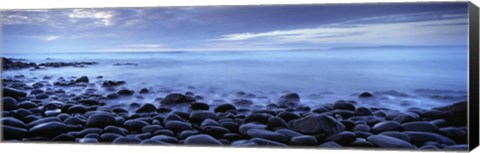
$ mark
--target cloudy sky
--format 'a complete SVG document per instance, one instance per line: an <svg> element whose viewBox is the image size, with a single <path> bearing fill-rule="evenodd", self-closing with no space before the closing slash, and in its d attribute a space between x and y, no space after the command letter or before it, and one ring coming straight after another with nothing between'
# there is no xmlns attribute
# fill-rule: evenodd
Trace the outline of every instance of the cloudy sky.
<svg viewBox="0 0 480 153"><path fill-rule="evenodd" d="M254 6L230 6L184 7L137 8L58 9L42 10L10 10L1 12L2 40L2 49L4 53L61 52L78 52L171 51L189 51L268 50L321 49L344 47L409 46L467 46L468 22L467 3L418 3L416 4L351 4Z"/></svg>

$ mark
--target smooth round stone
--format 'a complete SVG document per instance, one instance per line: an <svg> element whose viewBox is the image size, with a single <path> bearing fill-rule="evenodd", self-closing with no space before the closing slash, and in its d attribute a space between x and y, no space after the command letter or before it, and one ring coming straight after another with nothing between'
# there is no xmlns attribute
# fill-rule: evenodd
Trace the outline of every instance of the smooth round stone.
<svg viewBox="0 0 480 153"><path fill-rule="evenodd" d="M354 132L356 136L357 137L362 138L366 138L372 135L373 135L373 134L369 132L360 131L356 131Z"/></svg>
<svg viewBox="0 0 480 153"><path fill-rule="evenodd" d="M272 117L268 120L267 127L270 129L288 128L289 128L289 126L286 121L281 118L277 117Z"/></svg>
<svg viewBox="0 0 480 153"><path fill-rule="evenodd" d="M29 131L29 133L33 136L56 137L54 136L56 136L62 133L64 133L68 132L68 127L64 124L60 122L54 121L52 122L43 123L33 126Z"/></svg>
<svg viewBox="0 0 480 153"><path fill-rule="evenodd" d="M278 105L283 106L293 106L297 105L300 101L300 96L296 93L290 93L285 95L284 95L279 98L277 102Z"/></svg>
<svg viewBox="0 0 480 153"><path fill-rule="evenodd" d="M202 128L208 126L220 126L218 122L211 119L206 119L200 124L200 128Z"/></svg>
<svg viewBox="0 0 480 153"><path fill-rule="evenodd" d="M191 145L224 145L221 142L210 136L205 134L197 134L199 135L195 135L189 136L189 137L185 139L184 144Z"/></svg>
<svg viewBox="0 0 480 153"><path fill-rule="evenodd" d="M6 97L11 97L17 99L21 98L22 97L26 97L27 95L27 93L20 91L16 89L10 88L3 88L3 96Z"/></svg>
<svg viewBox="0 0 480 153"><path fill-rule="evenodd" d="M193 123L197 123L199 124L204 121L203 120L207 119L218 120L218 118L217 114L213 113L214 112L202 111L195 111L191 113L189 117L189 121Z"/></svg>
<svg viewBox="0 0 480 153"><path fill-rule="evenodd" d="M328 141L333 141L339 143L337 144L346 145L352 143L354 140L355 142L356 135L355 133L348 131L344 131L330 136L325 139Z"/></svg>
<svg viewBox="0 0 480 153"><path fill-rule="evenodd" d="M190 107L192 110L209 110L209 105L205 103L197 102L195 102L191 104Z"/></svg>
<svg viewBox="0 0 480 153"><path fill-rule="evenodd" d="M85 134L84 138L91 138L100 139L100 135L96 133L90 133L86 135Z"/></svg>
<svg viewBox="0 0 480 153"><path fill-rule="evenodd" d="M356 109L354 113L354 115L359 116L365 116L372 115L372 113L370 109L365 107L360 107Z"/></svg>
<svg viewBox="0 0 480 153"><path fill-rule="evenodd" d="M118 108L113 108L112 111L113 112L117 114L122 113L127 113L129 112L125 109L120 107L116 107Z"/></svg>
<svg viewBox="0 0 480 153"><path fill-rule="evenodd" d="M103 128L109 125L115 125L116 123L116 121L113 115L106 113L100 112L102 113L96 113L89 116L86 122L86 127L94 127Z"/></svg>
<svg viewBox="0 0 480 153"><path fill-rule="evenodd" d="M162 130L158 130L153 133L153 135L162 135L175 136L175 133L172 131L168 129L160 129Z"/></svg>
<svg viewBox="0 0 480 153"><path fill-rule="evenodd" d="M95 105L99 105L101 103L96 100L90 99L82 99L84 100L79 100L78 103L89 106Z"/></svg>
<svg viewBox="0 0 480 153"><path fill-rule="evenodd" d="M182 131L188 130L192 130L193 129L191 124L186 122L178 121L168 121L165 126L166 128L171 130L176 133L178 133Z"/></svg>
<svg viewBox="0 0 480 153"><path fill-rule="evenodd" d="M66 133L63 133L57 136L52 139L54 141L75 141L75 137L70 134Z"/></svg>
<svg viewBox="0 0 480 153"><path fill-rule="evenodd" d="M231 110L236 110L236 107L233 105L229 103L224 103L226 104L222 104L216 107L214 110L215 113L220 112L225 112Z"/></svg>
<svg viewBox="0 0 480 153"><path fill-rule="evenodd" d="M379 146L385 148L401 148L412 149L416 149L417 147L413 145L408 142L392 137L381 135L373 135L369 137L368 136L367 140L377 146Z"/></svg>
<svg viewBox="0 0 480 153"><path fill-rule="evenodd" d="M21 139L25 137L28 133L28 131L24 128L14 126L6 125L2 125L3 138L4 140L17 139Z"/></svg>
<svg viewBox="0 0 480 153"><path fill-rule="evenodd" d="M276 116L281 118L287 122L290 122L288 121L296 119L300 118L300 115L299 114L295 112L290 112L285 111L278 113Z"/></svg>
<svg viewBox="0 0 480 153"><path fill-rule="evenodd" d="M43 111L50 110L62 109L65 105L65 103L64 102L56 101L48 101L50 102L46 102L43 106Z"/></svg>
<svg viewBox="0 0 480 153"><path fill-rule="evenodd" d="M163 142L173 143L177 143L178 141L178 139L174 137L170 136L162 135L159 135L155 136L149 139L160 141Z"/></svg>
<svg viewBox="0 0 480 153"><path fill-rule="evenodd" d="M448 124L446 120L444 119L437 119L429 122L438 127L444 127L448 126Z"/></svg>
<svg viewBox="0 0 480 153"><path fill-rule="evenodd" d="M467 151L469 150L469 146L466 144L459 144L457 145L453 145L447 146L442 149L447 150L454 150L463 151Z"/></svg>
<svg viewBox="0 0 480 153"><path fill-rule="evenodd" d="M312 136L308 135L300 135L302 136L297 136L293 137L290 139L290 143L291 145L304 146L314 146L318 145L318 142L316 138Z"/></svg>
<svg viewBox="0 0 480 153"><path fill-rule="evenodd" d="M370 127L367 125L359 124L361 125L356 125L353 129L353 131L358 131L369 132L370 131Z"/></svg>
<svg viewBox="0 0 480 153"><path fill-rule="evenodd" d="M264 123L264 124L268 123L269 118L273 117L272 116L271 114L267 113L253 113L249 115L248 115L245 121L248 122L255 122Z"/></svg>
<svg viewBox="0 0 480 153"><path fill-rule="evenodd" d="M220 125L221 126L228 129L233 132L238 132L239 127L239 123L232 121L223 121L225 122L221 122Z"/></svg>
<svg viewBox="0 0 480 153"><path fill-rule="evenodd" d="M108 133L102 133L104 134L100 135L101 141L111 142L115 140L116 138L124 136L116 133L106 132Z"/></svg>
<svg viewBox="0 0 480 153"><path fill-rule="evenodd" d="M356 125L357 124L353 121L349 120L341 120L340 122L345 126L345 130L347 130L352 131L353 129Z"/></svg>
<svg viewBox="0 0 480 153"><path fill-rule="evenodd" d="M131 137L119 137L115 139L112 143L117 144L137 144L141 142L142 140L137 138Z"/></svg>
<svg viewBox="0 0 480 153"><path fill-rule="evenodd" d="M124 121L123 127L128 130L131 131L141 131L143 127L148 126L146 125L150 125L148 123L142 120L134 119L133 120L129 120L125 122Z"/></svg>
<svg viewBox="0 0 480 153"><path fill-rule="evenodd" d="M28 124L27 126L29 127L33 127L34 126L42 123L46 123L56 121L56 122L60 122L62 121L58 118L56 117L48 117L40 119L39 119L29 123Z"/></svg>
<svg viewBox="0 0 480 153"><path fill-rule="evenodd" d="M167 95L160 103L162 104L169 105L185 104L186 103L191 104L189 103L195 102L195 99L191 97L176 93L175 93Z"/></svg>
<svg viewBox="0 0 480 153"><path fill-rule="evenodd" d="M318 146L321 148L342 148L342 146L337 143L332 141L329 141L324 143Z"/></svg>
<svg viewBox="0 0 480 153"><path fill-rule="evenodd" d="M302 118L293 121L292 124L291 128L297 131L305 134L309 134L324 133L328 135L339 133L339 132L344 131L345 127L342 123L329 116L325 115L312 114Z"/></svg>
<svg viewBox="0 0 480 153"><path fill-rule="evenodd" d="M289 140L294 137L298 136L302 136L304 135L300 133L289 129L279 129L274 132L279 133L280 133L288 137Z"/></svg>
<svg viewBox="0 0 480 153"><path fill-rule="evenodd" d="M383 132L378 135L383 135L392 137L403 140L407 142L410 142L410 137L407 135L401 132L393 131L386 131L388 132Z"/></svg>
<svg viewBox="0 0 480 153"><path fill-rule="evenodd" d="M24 128L28 127L27 126L24 122L15 118L11 117L2 117L1 119L0 117L2 124L3 125L7 125L15 127Z"/></svg>
<svg viewBox="0 0 480 153"><path fill-rule="evenodd" d="M407 113L405 114L401 114L397 115L394 119L393 117L393 121L400 123L400 124L408 122L416 121L420 118L419 117L417 114L411 113Z"/></svg>
<svg viewBox="0 0 480 153"><path fill-rule="evenodd" d="M65 124L80 125L85 125L86 121L85 123L85 120L79 118L74 116L70 117L66 119L63 121Z"/></svg>
<svg viewBox="0 0 480 153"><path fill-rule="evenodd" d="M355 106L352 104L341 100L336 102L335 102L333 106L333 109L337 109L348 110L355 111Z"/></svg>
<svg viewBox="0 0 480 153"><path fill-rule="evenodd" d="M26 116L33 115L33 112L30 111L31 109L27 110L22 108L18 109L17 109L15 113L13 114L13 118L14 117L23 121L24 121L24 119ZM32 109L37 109L39 110L38 108L34 108ZM41 113L41 110L40 111Z"/></svg>
<svg viewBox="0 0 480 153"><path fill-rule="evenodd" d="M431 141L435 141L443 144L450 145L454 145L455 143L454 141L444 136L434 133L428 132L412 131L403 132L406 134L411 138L411 142L416 145L419 146L423 145L426 142Z"/></svg>
<svg viewBox="0 0 480 153"><path fill-rule="evenodd" d="M356 138L356 140L350 144L350 146L355 147L372 147L375 146L371 143L367 141L365 140L367 139L361 138Z"/></svg>
<svg viewBox="0 0 480 153"><path fill-rule="evenodd" d="M151 133L155 132L157 130L162 129L164 128L160 125L148 125L144 127L143 127L141 131L144 133L146 132Z"/></svg>
<svg viewBox="0 0 480 153"><path fill-rule="evenodd" d="M56 117L60 119L62 121L63 121L68 118L72 116L71 115L64 113L62 113L56 116Z"/></svg>
<svg viewBox="0 0 480 153"><path fill-rule="evenodd" d="M278 133L266 130L260 129L255 129L255 128L247 131L247 135L254 138L261 138L275 141L279 142L284 143L288 142L288 137L280 133Z"/></svg>
<svg viewBox="0 0 480 153"><path fill-rule="evenodd" d="M148 139L152 137L152 134L150 133L139 133L141 134L137 134L133 137L143 140Z"/></svg>
<svg viewBox="0 0 480 153"><path fill-rule="evenodd" d="M266 139L260 138L256 137L258 138L253 138L249 140L253 142L254 142L259 145L264 146L282 147L288 147L288 145L279 142Z"/></svg>
<svg viewBox="0 0 480 153"><path fill-rule="evenodd" d="M2 105L3 110L14 110L18 108L18 105L17 100L11 97L3 97L2 100Z"/></svg>
<svg viewBox="0 0 480 153"><path fill-rule="evenodd" d="M143 104L140 108L137 109L136 113L148 113L155 112L157 108L152 104L148 103Z"/></svg>
<svg viewBox="0 0 480 153"><path fill-rule="evenodd" d="M60 114L61 114L61 109L57 109L53 110L48 110L44 112L45 116L47 117L51 117L56 116Z"/></svg>
<svg viewBox="0 0 480 153"><path fill-rule="evenodd" d="M80 143L98 143L99 142L98 139L94 138L82 138L77 141Z"/></svg>
<svg viewBox="0 0 480 153"><path fill-rule="evenodd" d="M77 134L77 137L83 137L91 133L101 134L105 131L103 129L97 128L86 128L82 130Z"/></svg>
<svg viewBox="0 0 480 153"><path fill-rule="evenodd" d="M426 150L439 150L441 149L434 145L425 145L420 147L417 149Z"/></svg>
<svg viewBox="0 0 480 153"><path fill-rule="evenodd" d="M122 89L118 91L117 94L123 96L130 96L134 94L134 91L132 90L126 89Z"/></svg>
<svg viewBox="0 0 480 153"><path fill-rule="evenodd" d="M227 133L223 135L224 138L232 142L235 141L242 139L244 138L240 135L236 133Z"/></svg>
<svg viewBox="0 0 480 153"><path fill-rule="evenodd" d="M254 147L259 145L254 142L249 140L236 140L238 141L233 141L231 144L231 146L240 147Z"/></svg>
<svg viewBox="0 0 480 153"><path fill-rule="evenodd" d="M22 108L27 109L34 108L38 107L37 104L34 103L29 101L25 101L27 102L23 102L19 104L19 107Z"/></svg>
<svg viewBox="0 0 480 153"><path fill-rule="evenodd" d="M379 133L387 131L399 131L403 129L401 125L397 122L391 121L384 121L376 124L372 127L372 132L375 133Z"/></svg>
<svg viewBox="0 0 480 153"><path fill-rule="evenodd" d="M447 137L452 139L453 140L458 143L467 143L467 131L461 128L451 127L446 127L444 128L440 128L440 132L439 133Z"/></svg>
<svg viewBox="0 0 480 153"><path fill-rule="evenodd" d="M417 121L415 122L411 122L405 123L401 125L405 131L418 131L429 132L433 132L435 133L439 131L439 128L433 124L425 121Z"/></svg>
<svg viewBox="0 0 480 153"><path fill-rule="evenodd" d="M247 131L251 129L266 129L267 126L262 124L250 123L245 123L247 124L243 124L239 126L239 130L238 130L240 134L245 135L247 135Z"/></svg>
<svg viewBox="0 0 480 153"><path fill-rule="evenodd" d="M185 139L190 136L195 135L200 133L198 131L190 130L186 130L184 131L183 131L178 135L179 139Z"/></svg>
<svg viewBox="0 0 480 153"><path fill-rule="evenodd" d="M88 110L88 108L82 105L76 105L72 106L67 109L67 113L71 114L80 113L78 114L83 114L87 112Z"/></svg>
<svg viewBox="0 0 480 153"><path fill-rule="evenodd" d="M218 126L207 126L203 128L200 130L204 133L212 136L219 139L224 137L222 136L227 133L231 132L231 131L225 128Z"/></svg>
<svg viewBox="0 0 480 153"><path fill-rule="evenodd" d="M128 132L129 131L125 129L120 127L110 125L106 127L105 126L104 131L107 132L119 134L123 136L125 136Z"/></svg>

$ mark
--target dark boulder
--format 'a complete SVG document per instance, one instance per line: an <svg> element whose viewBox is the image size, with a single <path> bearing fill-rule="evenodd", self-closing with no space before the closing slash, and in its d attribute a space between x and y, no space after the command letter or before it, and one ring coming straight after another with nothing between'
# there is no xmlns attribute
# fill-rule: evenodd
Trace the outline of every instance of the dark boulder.
<svg viewBox="0 0 480 153"><path fill-rule="evenodd" d="M166 96L160 103L163 104L168 105L185 104L185 103L189 104L196 101L195 100L195 99L191 97L176 93L174 93Z"/></svg>
<svg viewBox="0 0 480 153"><path fill-rule="evenodd" d="M23 137L27 136L28 132L25 128L18 127L7 125L2 125L2 132L3 140L20 139L25 138Z"/></svg>
<svg viewBox="0 0 480 153"><path fill-rule="evenodd" d="M391 121L384 121L376 124L372 127L372 132L375 133L379 133L387 131L399 131L403 129L401 125L397 122Z"/></svg>
<svg viewBox="0 0 480 153"><path fill-rule="evenodd" d="M406 132L405 132L411 139L411 143L416 144L414 145L420 146L429 141L434 141L442 144L449 145L454 145L455 143L454 141L446 137L439 134L428 132L410 131Z"/></svg>
<svg viewBox="0 0 480 153"><path fill-rule="evenodd" d="M218 106L214 109L214 112L225 112L231 110L236 110L236 107L234 105L227 103L226 104L222 104Z"/></svg>
<svg viewBox="0 0 480 153"><path fill-rule="evenodd" d="M344 132L337 133L330 136L325 139L328 141L332 141L337 142L337 143L342 145L346 145L350 144L355 141L356 137L356 134L352 132L348 131L342 131Z"/></svg>
<svg viewBox="0 0 480 153"><path fill-rule="evenodd" d="M189 136L189 137L185 139L184 144L191 145L224 145L221 142L210 136L205 134L197 134L199 135L195 135Z"/></svg>
<svg viewBox="0 0 480 153"><path fill-rule="evenodd" d="M199 124L205 120L206 119L218 120L218 118L217 114L213 113L214 112L205 111L197 110L199 111L194 111L190 114L189 119L190 122L194 123Z"/></svg>
<svg viewBox="0 0 480 153"><path fill-rule="evenodd" d="M17 99L24 97L28 96L27 95L27 93L11 88L5 88L4 86L3 91L3 97L11 97Z"/></svg>
<svg viewBox="0 0 480 153"><path fill-rule="evenodd" d="M359 116L365 116L372 115L372 113L370 109L365 107L359 107L355 110L354 115Z"/></svg>
<svg viewBox="0 0 480 153"><path fill-rule="evenodd" d="M291 93L284 95L279 98L277 102L278 105L283 106L294 106L298 105L298 104L300 101L300 96L296 93Z"/></svg>
<svg viewBox="0 0 480 153"><path fill-rule="evenodd" d="M435 133L439 131L439 128L433 124L426 121L414 121L416 122L411 122L405 123L401 125L405 131L418 131L429 132L433 132Z"/></svg>
<svg viewBox="0 0 480 153"><path fill-rule="evenodd" d="M80 83L89 83L89 80L87 76L83 76L81 77L76 80L75 81L75 82Z"/></svg>
<svg viewBox="0 0 480 153"><path fill-rule="evenodd" d="M261 129L255 129L255 128L247 131L247 135L254 138L261 138L271 140L278 142L285 143L289 141L288 137L283 134L270 131Z"/></svg>
<svg viewBox="0 0 480 153"><path fill-rule="evenodd" d="M78 103L89 106L95 105L99 105L101 103L96 100L90 99L82 99L84 100L79 100Z"/></svg>
<svg viewBox="0 0 480 153"><path fill-rule="evenodd" d="M337 143L332 141L328 141L328 142L323 143L320 145L318 146L321 148L341 148L342 146Z"/></svg>
<svg viewBox="0 0 480 153"><path fill-rule="evenodd" d="M374 96L372 93L368 92L362 92L364 93L359 94L359 98L369 98Z"/></svg>
<svg viewBox="0 0 480 153"><path fill-rule="evenodd" d="M130 120L126 120L128 121L124 122L123 127L128 130L131 131L141 131L143 127L150 125L146 122L142 120L138 119L132 119Z"/></svg>
<svg viewBox="0 0 480 153"><path fill-rule="evenodd" d="M445 119L446 121L454 126L467 126L468 113L468 109L467 106L468 106L467 102L463 101L464 102L460 102L450 105L444 107L434 108L434 110L438 110L444 112L445 112Z"/></svg>
<svg viewBox="0 0 480 153"><path fill-rule="evenodd" d="M18 105L17 100L13 99L15 98L9 97L3 97L2 100L2 106L3 110L14 110L18 108Z"/></svg>
<svg viewBox="0 0 480 153"><path fill-rule="evenodd" d="M192 130L193 128L191 124L186 122L178 121L168 121L165 125L166 128L171 130L175 132L176 133L177 133L187 130Z"/></svg>
<svg viewBox="0 0 480 153"><path fill-rule="evenodd" d="M110 114L105 112L98 112L89 116L86 122L86 127L94 127L103 128L109 125L115 125L116 123L116 121L113 115Z"/></svg>
<svg viewBox="0 0 480 153"><path fill-rule="evenodd" d="M392 137L381 135L373 135L369 137L368 136L367 140L377 146L385 148L399 148L412 149L416 149L416 146L413 145L403 140Z"/></svg>
<svg viewBox="0 0 480 153"><path fill-rule="evenodd" d="M296 120L293 120L292 125L291 123L291 128L302 133L307 134L311 134L324 133L328 135L335 134L344 131L345 127L342 123L327 115L324 115L312 114Z"/></svg>
<svg viewBox="0 0 480 153"><path fill-rule="evenodd" d="M297 136L293 137L290 139L290 143L291 145L302 146L314 146L318 145L318 142L316 138L312 136L308 135L300 135L302 136Z"/></svg>
<svg viewBox="0 0 480 153"><path fill-rule="evenodd" d="M64 133L68 132L68 127L63 123L54 121L52 122L43 123L33 126L29 131L29 133L33 136L37 136L52 137L52 138L62 133Z"/></svg>
<svg viewBox="0 0 480 153"><path fill-rule="evenodd" d="M333 106L333 109L337 109L348 110L355 111L355 106L352 104L342 100L335 102Z"/></svg>
<svg viewBox="0 0 480 153"><path fill-rule="evenodd" d="M191 109L194 110L209 110L209 105L205 103L197 102L193 102L190 106Z"/></svg>
<svg viewBox="0 0 480 153"><path fill-rule="evenodd" d="M136 113L148 113L155 112L157 108L152 104L148 103L145 103L136 110Z"/></svg>

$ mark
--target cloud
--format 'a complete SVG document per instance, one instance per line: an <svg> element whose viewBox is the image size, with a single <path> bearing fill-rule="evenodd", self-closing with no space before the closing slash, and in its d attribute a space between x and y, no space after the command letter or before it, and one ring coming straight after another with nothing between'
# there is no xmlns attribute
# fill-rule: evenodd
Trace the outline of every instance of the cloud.
<svg viewBox="0 0 480 153"><path fill-rule="evenodd" d="M59 38L58 36L48 36L44 39L47 41L51 41L55 40Z"/></svg>
<svg viewBox="0 0 480 153"><path fill-rule="evenodd" d="M76 23L83 19L92 20L94 21L92 23L97 26L113 26L114 24L113 17L114 19L115 13L114 11L106 11L95 9L73 9L73 11L68 14L69 21L73 23Z"/></svg>
<svg viewBox="0 0 480 153"><path fill-rule="evenodd" d="M300 43L339 44L344 44L395 45L429 45L452 44L466 41L464 39L456 40L459 37L451 37L455 35L467 33L467 28L466 24L467 18L450 18L448 19L443 19L427 21L423 21L384 23L362 24L334 24L326 25L314 28L295 29L287 30L278 30L255 33L237 33L224 35L219 38L213 40L223 41L263 42L273 44ZM438 43L437 40L443 40Z"/></svg>

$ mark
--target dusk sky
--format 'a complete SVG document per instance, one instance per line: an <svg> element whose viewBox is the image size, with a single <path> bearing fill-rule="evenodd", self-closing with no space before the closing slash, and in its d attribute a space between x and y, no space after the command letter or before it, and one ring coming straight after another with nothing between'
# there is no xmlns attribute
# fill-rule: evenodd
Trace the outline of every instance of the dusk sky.
<svg viewBox="0 0 480 153"><path fill-rule="evenodd" d="M115 52L176 51L193 51L268 50L322 49L345 47L408 46L466 46L468 33L468 16L467 3L459 3L365 4L284 5L270 6L221 6L197 7L120 8L68 9L33 10L10 10L1 12L2 40L2 49L4 53L80 52Z"/></svg>

